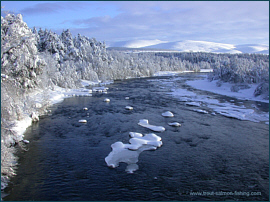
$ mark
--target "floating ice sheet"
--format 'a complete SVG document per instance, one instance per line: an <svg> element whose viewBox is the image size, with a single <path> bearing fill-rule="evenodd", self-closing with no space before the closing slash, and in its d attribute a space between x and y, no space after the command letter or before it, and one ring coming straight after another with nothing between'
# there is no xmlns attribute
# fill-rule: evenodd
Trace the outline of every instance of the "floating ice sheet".
<svg viewBox="0 0 270 202"><path fill-rule="evenodd" d="M126 172L131 173L132 173L138 169L139 167L137 164L140 153L146 150L155 150L162 145L161 137L158 136L152 133L141 136L142 134L134 132L131 132L130 135L135 136L129 140L130 144L125 144L121 142L116 142L111 145L112 150L109 154L105 159L107 166L114 168L118 167L120 162L127 163Z"/></svg>
<svg viewBox="0 0 270 202"><path fill-rule="evenodd" d="M131 132L129 133L130 137L134 138L132 137L142 137L144 136L140 133L135 132Z"/></svg>
<svg viewBox="0 0 270 202"><path fill-rule="evenodd" d="M149 124L147 119L141 119L138 124L139 125L143 127L147 128L156 132L161 132L165 131L165 128L162 126L157 126L151 125Z"/></svg>
<svg viewBox="0 0 270 202"><path fill-rule="evenodd" d="M193 109L193 111L205 114L207 114L209 113L205 110L199 109Z"/></svg>
<svg viewBox="0 0 270 202"><path fill-rule="evenodd" d="M193 106L195 106L200 107L200 103L198 102L186 102L186 105Z"/></svg>

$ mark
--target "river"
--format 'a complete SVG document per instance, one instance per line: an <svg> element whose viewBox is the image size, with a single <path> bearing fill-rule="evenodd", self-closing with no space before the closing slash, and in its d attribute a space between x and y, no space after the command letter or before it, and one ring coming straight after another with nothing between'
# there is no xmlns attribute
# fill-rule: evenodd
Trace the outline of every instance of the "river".
<svg viewBox="0 0 270 202"><path fill-rule="evenodd" d="M22 148L18 147L18 163L17 174L11 181L8 187L4 190L7 194L2 200L7 201L25 201L29 200L46 201L115 201L119 200L130 201L160 200L164 201L175 200L181 201L186 200L237 200L260 201L269 199L269 126L263 122L255 122L227 117L220 114L213 114L213 108L203 107L210 112L206 114L192 110L197 107L188 105L184 101L170 94L172 87L181 89L222 102L230 102L232 98L194 89L185 84L185 80L196 79L199 74L183 74L173 77L159 77L135 79L116 81L108 86L108 94L94 93L92 97L73 97L53 106L50 114L41 117L39 122L34 124L26 130L25 138L31 142ZM138 132L144 134L152 132L148 129L138 125L139 119L148 119L150 124L167 128L164 132L153 132L162 138L162 146L153 151L144 151L140 154L138 164L139 168L132 174L125 172L126 164L121 162L119 167L113 168L108 167L104 159L111 151L111 144L120 141L127 144L130 138L128 132ZM255 105L259 106L257 110L268 112L268 106L258 102L238 100L233 98L234 102L238 102L248 108ZM170 111L174 114L174 118L165 118L161 114L166 111ZM181 127L171 127L167 122L175 122L181 123ZM126 110L125 106L132 106L134 110ZM79 119L85 119L88 123L79 123ZM104 98L109 98L111 102L104 102ZM85 106L89 110L82 110Z"/></svg>

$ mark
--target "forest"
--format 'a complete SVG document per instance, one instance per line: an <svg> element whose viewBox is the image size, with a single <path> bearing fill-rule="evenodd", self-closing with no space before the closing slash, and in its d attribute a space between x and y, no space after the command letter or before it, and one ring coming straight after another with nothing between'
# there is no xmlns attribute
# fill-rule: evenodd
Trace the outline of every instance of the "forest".
<svg viewBox="0 0 270 202"><path fill-rule="evenodd" d="M195 52L163 53L132 53L114 50L107 50L105 42L98 41L94 38L90 38L82 35L72 36L70 30L65 30L59 35L50 30L34 29L30 29L24 21L21 14L16 15L10 13L4 17L1 16L1 188L3 189L11 176L15 175L16 161L14 154L14 145L19 145L24 138L12 130L15 121L22 120L27 116L34 117L35 114L41 115L46 113L46 109L49 104L46 95L48 88L52 90L57 86L63 88L68 88L72 89L81 87L81 80L86 80L100 82L123 79L154 76L152 75L159 71L180 71L189 70L198 72L202 69L213 69L213 73L208 75L209 81L215 80L219 80L219 86L224 82L230 82L235 84L231 91L237 91L243 88L248 88L250 84L256 83L258 86L254 93L254 97L263 94L267 94L266 99L269 99L269 55L257 54L224 54ZM37 104L31 94L36 91L43 92L44 95L42 104Z"/></svg>

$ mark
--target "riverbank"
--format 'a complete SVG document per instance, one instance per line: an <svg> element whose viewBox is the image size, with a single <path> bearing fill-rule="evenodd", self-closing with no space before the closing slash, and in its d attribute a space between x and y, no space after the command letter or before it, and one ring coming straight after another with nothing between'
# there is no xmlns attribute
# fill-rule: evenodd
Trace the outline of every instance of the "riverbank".
<svg viewBox="0 0 270 202"><path fill-rule="evenodd" d="M221 83L223 84L219 87L217 86L217 82L219 82L219 80L214 80L210 82L207 78L207 75L202 75L202 79L191 81L187 81L186 83L192 87L201 90L203 90L211 92L222 95L233 97L238 99L249 100L257 101L267 103L269 103L269 99L264 99L262 95L260 96L255 97L254 94L255 89L256 89L259 84L249 84L250 88L246 89L241 89L237 92L230 91L233 85L233 84L227 82Z"/></svg>

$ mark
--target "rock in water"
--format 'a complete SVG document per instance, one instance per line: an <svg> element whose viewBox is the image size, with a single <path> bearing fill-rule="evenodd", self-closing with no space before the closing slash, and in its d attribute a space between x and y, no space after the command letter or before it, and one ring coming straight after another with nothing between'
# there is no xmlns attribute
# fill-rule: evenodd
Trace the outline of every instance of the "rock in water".
<svg viewBox="0 0 270 202"><path fill-rule="evenodd" d="M173 123L168 123L168 125L175 127L180 127L182 125L180 123L176 122L171 122Z"/></svg>
<svg viewBox="0 0 270 202"><path fill-rule="evenodd" d="M174 117L174 114L172 112L168 111L163 113L162 112L162 116L167 117Z"/></svg>

